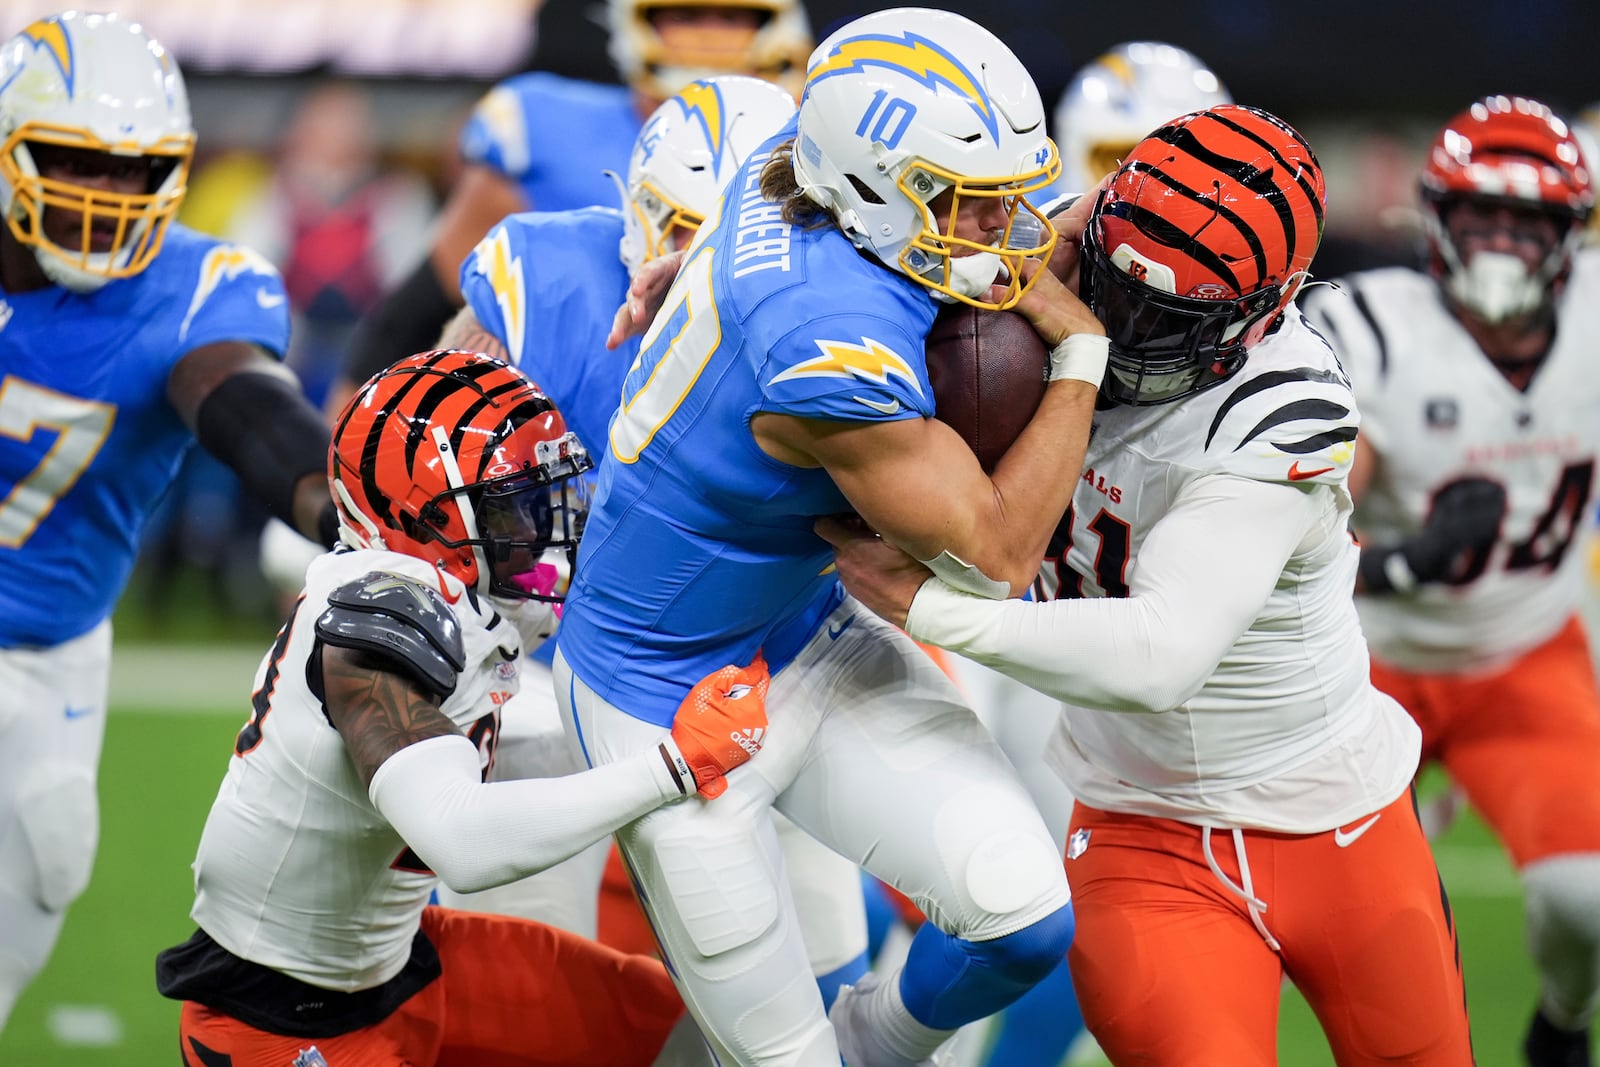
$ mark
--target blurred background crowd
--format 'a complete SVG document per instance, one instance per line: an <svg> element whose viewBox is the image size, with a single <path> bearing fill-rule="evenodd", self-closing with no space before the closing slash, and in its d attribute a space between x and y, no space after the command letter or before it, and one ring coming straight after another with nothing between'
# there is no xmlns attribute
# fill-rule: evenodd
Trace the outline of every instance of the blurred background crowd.
<svg viewBox="0 0 1600 1067"><path fill-rule="evenodd" d="M176 56L188 76L199 143L185 223L258 249L283 271L295 317L290 363L317 401L329 386L356 322L413 267L426 249L434 214L458 171L457 136L470 108L492 83L519 70L540 69L591 81L614 81L602 2L583 0L124 0L117 9L142 21ZM1515 9L1496 0L1431 0L1402 4L1370 0L1288 6L1255 0L1156 1L1129 6L1034 0L958 0L943 5L991 26L1028 65L1049 104L1077 70L1116 43L1146 36L1187 48L1208 61L1237 100L1268 108L1307 132L1329 174L1328 230L1314 270L1323 278L1382 263L1415 263L1420 245L1414 178L1426 144L1441 120L1487 92L1517 93L1543 100L1570 117L1596 119L1600 88L1591 60L1600 32L1600 6L1589 0L1523 0ZM278 613L257 565L256 536L265 515L239 492L231 474L198 449L147 545L138 579L119 617L120 637L213 634L242 624L251 635ZM819 39L842 21L884 4L815 0L806 5ZM0 35L60 9L55 0L0 0Z"/></svg>

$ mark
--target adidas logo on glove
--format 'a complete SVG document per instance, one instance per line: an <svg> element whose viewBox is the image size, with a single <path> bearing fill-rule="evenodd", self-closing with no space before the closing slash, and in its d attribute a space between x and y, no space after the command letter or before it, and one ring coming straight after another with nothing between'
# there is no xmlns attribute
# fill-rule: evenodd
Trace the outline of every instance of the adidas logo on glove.
<svg viewBox="0 0 1600 1067"><path fill-rule="evenodd" d="M763 737L765 732L764 728L757 727L732 732L729 737L744 750L753 756L759 753Z"/></svg>

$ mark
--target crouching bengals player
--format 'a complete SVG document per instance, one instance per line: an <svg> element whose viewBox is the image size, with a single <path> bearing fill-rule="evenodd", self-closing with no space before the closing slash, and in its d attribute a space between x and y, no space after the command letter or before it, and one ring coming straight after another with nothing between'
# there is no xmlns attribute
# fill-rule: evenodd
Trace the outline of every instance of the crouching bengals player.
<svg viewBox="0 0 1600 1067"><path fill-rule="evenodd" d="M550 555L574 552L587 509L579 476L590 462L549 401L518 370L483 355L449 350L410 357L372 379L344 409L333 436L328 467L345 547L314 562L300 598L258 671L249 717L205 826L196 860L195 935L158 958L158 987L183 1002L179 1039L186 1067L392 1064L479 1067L709 1063L709 1055L662 966L529 921L427 907L436 878L459 890L481 889L541 871L666 802L721 794L726 774L758 752L765 729L766 664L718 670L694 687L657 745L633 758L562 778L488 783L503 702L516 690L523 647L553 630Z"/></svg>

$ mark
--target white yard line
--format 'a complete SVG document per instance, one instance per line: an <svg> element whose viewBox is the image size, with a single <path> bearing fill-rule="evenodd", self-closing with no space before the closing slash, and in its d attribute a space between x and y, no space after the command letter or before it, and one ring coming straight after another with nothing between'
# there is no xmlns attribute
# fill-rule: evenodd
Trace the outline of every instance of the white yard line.
<svg viewBox="0 0 1600 1067"><path fill-rule="evenodd" d="M267 646L254 644L219 646L170 645L118 645L113 650L109 704L115 712L222 713L237 717L247 713L254 675Z"/></svg>

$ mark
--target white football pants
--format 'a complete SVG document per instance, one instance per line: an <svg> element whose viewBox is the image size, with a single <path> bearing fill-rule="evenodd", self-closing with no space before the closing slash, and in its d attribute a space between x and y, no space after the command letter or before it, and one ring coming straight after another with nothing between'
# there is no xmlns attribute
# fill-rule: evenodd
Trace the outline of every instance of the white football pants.
<svg viewBox="0 0 1600 1067"><path fill-rule="evenodd" d="M43 968L61 930L67 908L87 887L98 839L97 769L104 736L111 647L111 623L103 622L87 634L48 649L0 649L0 1030L23 989Z"/></svg>
<svg viewBox="0 0 1600 1067"><path fill-rule="evenodd" d="M751 764L732 773L723 796L666 805L617 834L689 1009L724 1064L838 1067L839 1053L811 973L771 814L774 807L819 841L911 897L942 930L974 942L1002 937L1038 921L1067 903L1070 896L1058 851L1014 770L941 670L908 637L848 598L822 625L794 661L774 676L768 699L770 730L762 752ZM658 744L662 729L617 710L576 678L558 654L555 683L569 729L590 765L602 764Z"/></svg>
<svg viewBox="0 0 1600 1067"><path fill-rule="evenodd" d="M782 816L777 817L778 833L814 975L827 975L863 954L867 946L867 926L858 867L822 846ZM608 837L561 864L519 881L477 893L459 894L439 884L439 901L447 906L532 919L593 939L597 936L597 900L611 841ZM576 747L568 745L548 666L526 659L522 665L520 691L504 705L492 779L497 780L558 777L585 769Z"/></svg>

